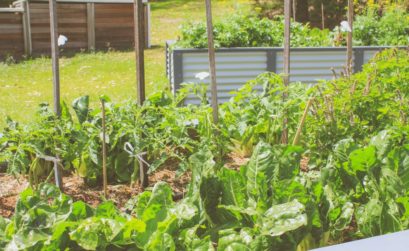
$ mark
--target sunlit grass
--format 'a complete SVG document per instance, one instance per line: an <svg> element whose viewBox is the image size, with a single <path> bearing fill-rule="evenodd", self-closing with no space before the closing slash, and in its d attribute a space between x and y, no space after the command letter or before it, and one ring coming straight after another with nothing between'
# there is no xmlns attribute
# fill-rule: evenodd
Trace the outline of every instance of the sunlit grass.
<svg viewBox="0 0 409 251"><path fill-rule="evenodd" d="M98 101L97 97L102 94L108 95L115 102L136 98L135 63L135 56L133 52L101 52L89 54L82 53L70 58L60 58L61 98L70 104L72 100L82 95L90 95L94 105ZM32 119L39 104L45 102L52 104L52 83L51 60L47 58L40 58L10 65L0 63L0 128L5 125L5 119L7 115L18 121L28 122ZM151 3L152 9L152 40L153 48L145 51L146 77L146 89L148 95L155 91L169 88L165 72L165 51L164 47L165 41L175 39L179 36L178 29L183 22L204 20L205 16L204 1L200 0L163 0ZM244 11L248 9L248 1L219 0L213 2L214 19L217 19L235 11Z"/></svg>

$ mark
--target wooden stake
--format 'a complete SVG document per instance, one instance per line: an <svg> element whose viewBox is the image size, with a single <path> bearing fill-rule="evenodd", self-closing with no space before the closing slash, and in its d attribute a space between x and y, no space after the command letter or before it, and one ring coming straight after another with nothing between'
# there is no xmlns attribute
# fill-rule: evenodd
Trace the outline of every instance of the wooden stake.
<svg viewBox="0 0 409 251"><path fill-rule="evenodd" d="M54 107L54 111L57 117L61 117L60 98L60 86L59 65L59 61L58 38L58 26L57 11L57 7L56 0L49 0L50 24L51 49L52 63L53 87ZM54 169L56 184L62 191L63 188L61 171L58 164L54 163ZM57 155L55 159L60 159Z"/></svg>
<svg viewBox="0 0 409 251"><path fill-rule="evenodd" d="M211 88L211 103L213 111L213 120L215 124L218 124L219 119L218 110L217 86L216 77L216 73L215 52L214 43L213 30L212 15L211 4L211 0L205 0L206 6L207 29L208 41L208 46L209 66L210 70Z"/></svg>
<svg viewBox="0 0 409 251"><path fill-rule="evenodd" d="M313 98L312 98L310 99L309 99L306 106L303 114L297 129L297 131L293 141L293 145L297 145L299 142L300 137L301 135L302 129L304 125L306 118L308 114L309 109L313 101Z"/></svg>
<svg viewBox="0 0 409 251"><path fill-rule="evenodd" d="M352 67L353 47L352 45L353 41L353 19L354 7L353 0L348 0L348 22L351 29L351 32L348 32L347 41L347 63L346 61L347 75L349 76L352 72Z"/></svg>
<svg viewBox="0 0 409 251"><path fill-rule="evenodd" d="M145 44L143 22L143 7L142 0L134 0L134 35L135 45L136 67L137 93L138 105L142 106L145 100L145 78L144 55L144 46ZM145 159L139 161L140 173L140 185L144 188L148 187L149 184L147 172L147 167ZM145 154L140 157L145 158ZM143 133L140 137L144 137Z"/></svg>
<svg viewBox="0 0 409 251"><path fill-rule="evenodd" d="M30 13L29 2L25 1L21 3L24 11L22 14L24 41L24 45L25 53L27 56L31 56L32 54L32 46L31 27L31 22Z"/></svg>
<svg viewBox="0 0 409 251"><path fill-rule="evenodd" d="M142 0L135 0L134 7L134 21L135 33L134 31L135 39L135 43L136 65L137 86L138 104L142 105L145 100L145 78L144 55L144 41L143 18L143 7Z"/></svg>
<svg viewBox="0 0 409 251"><path fill-rule="evenodd" d="M283 81L285 86L288 87L289 83L290 65L290 28L291 22L290 17L291 7L291 0L284 0L284 11L285 17L284 40L284 72ZM288 114L285 114L284 117L283 128L282 139L282 143L284 144L288 144ZM286 88L286 89L283 93L283 101L286 101L288 97L288 88ZM285 113L287 113L286 110Z"/></svg>
<svg viewBox="0 0 409 251"><path fill-rule="evenodd" d="M103 159L102 163L103 173L103 187L104 195L107 199L108 194L107 185L107 169L106 165L107 159L106 140L106 124L105 105L105 101L101 97L102 120L102 153Z"/></svg>
<svg viewBox="0 0 409 251"><path fill-rule="evenodd" d="M321 2L321 9L322 23L322 29L325 29L325 18L324 5L323 0Z"/></svg>

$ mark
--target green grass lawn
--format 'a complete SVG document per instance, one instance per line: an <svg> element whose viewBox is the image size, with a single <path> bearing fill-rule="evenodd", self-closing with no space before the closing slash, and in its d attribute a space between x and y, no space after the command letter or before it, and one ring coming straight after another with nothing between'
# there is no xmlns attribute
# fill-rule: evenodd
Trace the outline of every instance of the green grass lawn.
<svg viewBox="0 0 409 251"><path fill-rule="evenodd" d="M100 52L79 54L70 58L61 58L60 63L61 95L62 100L71 103L73 99L82 95L90 95L95 106L99 95L104 94L110 96L113 101L117 102L136 98L135 63L135 56L133 52ZM10 65L0 63L0 128L4 126L7 115L18 121L27 123L32 119L39 104L45 102L52 104L52 83L51 60L47 58L40 58ZM152 13L151 17L152 39L153 48L145 51L146 79L146 88L148 94L158 90L169 88L165 72L165 52L164 45L166 40L176 39L179 34L179 25L186 21L204 20L205 16L204 0L161 0L151 3ZM213 14L215 19L237 11L247 11L249 7L249 0L236 1L232 0L213 1Z"/></svg>

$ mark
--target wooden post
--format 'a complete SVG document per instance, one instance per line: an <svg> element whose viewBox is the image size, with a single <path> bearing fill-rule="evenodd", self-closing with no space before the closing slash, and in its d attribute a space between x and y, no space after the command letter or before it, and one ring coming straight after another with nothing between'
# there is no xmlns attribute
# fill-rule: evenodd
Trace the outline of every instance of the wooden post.
<svg viewBox="0 0 409 251"><path fill-rule="evenodd" d="M325 0L321 0L321 13L322 25L322 29L325 29L325 14L324 7L324 3L323 1Z"/></svg>
<svg viewBox="0 0 409 251"><path fill-rule="evenodd" d="M284 0L284 12L285 18L284 16L285 21L284 34L284 72L283 81L285 86L288 87L289 83L290 65L290 28L291 22L290 18L291 10L291 0ZM288 114L285 114L284 117L283 125L282 142L284 144L288 144ZM286 101L288 97L288 90L286 87L286 89L283 93L283 100Z"/></svg>
<svg viewBox="0 0 409 251"><path fill-rule="evenodd" d="M106 197L108 196L107 185L107 169L106 165L107 159L106 140L106 125L105 106L105 100L103 99L101 99L102 117L102 151L103 161L102 165L103 169L103 184L104 196Z"/></svg>
<svg viewBox="0 0 409 251"><path fill-rule="evenodd" d="M51 49L52 62L53 84L54 107L54 111L57 117L61 117L60 98L60 87L59 66L59 62L58 39L58 28L57 9L57 5L56 0L49 0L50 24ZM56 182L57 186L62 190L62 179L60 170L59 165L55 164L54 167ZM59 159L57 155L56 159Z"/></svg>
<svg viewBox="0 0 409 251"><path fill-rule="evenodd" d="M93 3L87 3L87 25L88 43L88 50L91 51L95 50L96 49L95 46L95 4Z"/></svg>
<svg viewBox="0 0 409 251"><path fill-rule="evenodd" d="M218 109L218 104L216 74L215 52L214 43L213 28L212 17L211 0L205 0L206 8L207 29L208 43L209 68L210 69L211 91L211 102L213 113L213 122L217 125L219 120Z"/></svg>
<svg viewBox="0 0 409 251"><path fill-rule="evenodd" d="M31 28L31 22L30 17L29 2L27 1L25 1L21 3L23 8L22 19L23 23L24 43L25 53L27 56L31 56L32 52L32 47Z"/></svg>
<svg viewBox="0 0 409 251"><path fill-rule="evenodd" d="M134 0L134 32L136 64L137 96L138 103L141 107L145 100L145 78L144 55L144 48L145 44L143 22L143 7L142 0ZM140 183L142 188L146 188L149 184L147 172L147 168L146 161L144 161L145 155L142 155L139 161L140 173ZM143 134L140 136L143 137Z"/></svg>
<svg viewBox="0 0 409 251"><path fill-rule="evenodd" d="M293 21L296 21L296 8L297 0L292 0L292 11Z"/></svg>
<svg viewBox="0 0 409 251"><path fill-rule="evenodd" d="M347 63L346 61L347 74L348 76L351 74L352 70L352 66L353 50L353 44L352 46L353 40L353 17L354 9L353 0L348 0L348 22L351 29L351 32L348 32L347 39Z"/></svg>

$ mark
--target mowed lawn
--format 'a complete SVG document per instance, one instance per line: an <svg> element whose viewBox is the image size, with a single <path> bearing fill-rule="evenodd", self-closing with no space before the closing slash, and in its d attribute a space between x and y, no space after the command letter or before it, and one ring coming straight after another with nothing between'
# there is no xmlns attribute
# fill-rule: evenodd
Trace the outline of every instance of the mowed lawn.
<svg viewBox="0 0 409 251"><path fill-rule="evenodd" d="M135 61L135 54L131 51L126 52L114 52L80 53L72 58L60 58L61 98L69 104L76 98L83 95L90 95L93 106L97 105L98 97L102 94L108 95L113 101L118 102L136 98ZM39 58L15 64L8 64L0 63L0 129L5 125L6 116L10 116L14 120L25 123L31 122L39 104L45 102L52 104L52 83L51 60L47 58ZM151 3L152 16L151 31L153 48L145 51L146 79L147 94L170 87L165 72L165 52L164 45L166 40L176 39L179 35L179 27L183 22L204 20L205 16L204 0L160 0ZM219 0L213 2L213 15L216 20L230 13L248 11L250 7L249 0Z"/></svg>

